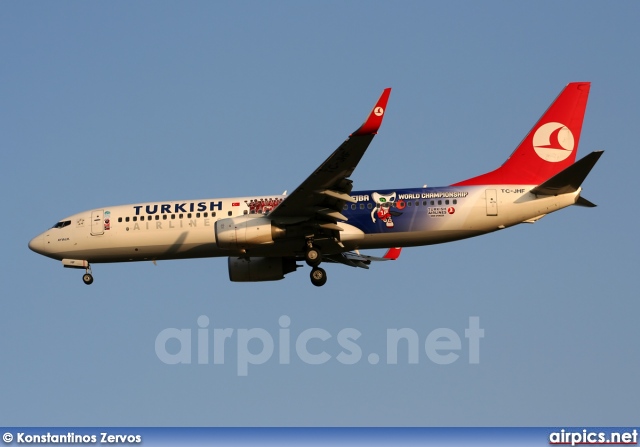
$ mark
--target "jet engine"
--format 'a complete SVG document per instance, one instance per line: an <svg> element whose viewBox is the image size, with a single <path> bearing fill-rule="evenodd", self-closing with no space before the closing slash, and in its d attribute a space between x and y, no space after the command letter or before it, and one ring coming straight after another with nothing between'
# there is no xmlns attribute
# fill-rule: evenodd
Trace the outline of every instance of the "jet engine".
<svg viewBox="0 0 640 447"><path fill-rule="evenodd" d="M279 280L283 279L285 274L295 271L297 267L295 260L291 258L271 257L228 257L228 267L230 280L234 282L248 282L271 281Z"/></svg>
<svg viewBox="0 0 640 447"><path fill-rule="evenodd" d="M255 245L270 244L276 239L285 236L285 230L277 226L268 218L246 215L218 220L215 224L215 236L217 247L225 249L237 249Z"/></svg>

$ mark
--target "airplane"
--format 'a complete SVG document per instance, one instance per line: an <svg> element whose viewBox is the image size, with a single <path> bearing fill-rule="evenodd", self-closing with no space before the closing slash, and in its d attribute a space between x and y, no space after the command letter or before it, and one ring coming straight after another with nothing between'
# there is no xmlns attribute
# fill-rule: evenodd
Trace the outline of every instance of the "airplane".
<svg viewBox="0 0 640 447"><path fill-rule="evenodd" d="M311 267L310 277L313 285L322 287L328 278L320 263L340 263L351 267L368 268L371 262L397 260L403 247L439 244L486 234L519 224L536 222L546 215L571 205L590 207L597 206L581 196L581 185L604 151L594 151L575 163L590 86L590 82L574 82L567 85L505 162L495 170L447 186L353 191L352 173L379 129L385 114L391 89L384 90L363 124L346 139L319 167L290 194L264 194L256 196L142 203L94 208L64 218L29 242L29 248L37 253L61 261L64 267L84 269L83 282L88 285L93 282L91 265L101 263L162 260L227 256L229 279L237 283L280 280L303 265L297 263L304 261ZM390 248L383 257L360 254L361 249Z"/></svg>

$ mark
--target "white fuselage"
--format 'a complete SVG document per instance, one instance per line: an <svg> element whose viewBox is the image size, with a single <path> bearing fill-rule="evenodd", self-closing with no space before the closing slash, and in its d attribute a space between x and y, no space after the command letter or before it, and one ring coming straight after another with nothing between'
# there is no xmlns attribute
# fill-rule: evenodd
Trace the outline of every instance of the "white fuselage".
<svg viewBox="0 0 640 447"><path fill-rule="evenodd" d="M279 241L235 249L221 249L216 242L214 227L218 220L236 216L263 217L286 196L280 195L269 196L146 203L97 208L66 217L53 227L32 239L28 246L36 252L58 260L81 260L94 263L247 255L256 256L300 256L303 249L295 238L288 242L286 237ZM345 206L343 213L348 219L346 223L340 222L342 243L346 250L427 245L457 240L491 232L524 222L533 222L543 216L575 203L581 190L562 195L537 197L529 192L535 185L491 185L456 188L465 191L465 197L453 205L422 199L430 196L429 189L407 189L415 199L406 200L402 211L405 227L371 232L357 223L376 219L371 205L363 200ZM371 192L355 192L351 195L357 200L363 197L370 201Z"/></svg>

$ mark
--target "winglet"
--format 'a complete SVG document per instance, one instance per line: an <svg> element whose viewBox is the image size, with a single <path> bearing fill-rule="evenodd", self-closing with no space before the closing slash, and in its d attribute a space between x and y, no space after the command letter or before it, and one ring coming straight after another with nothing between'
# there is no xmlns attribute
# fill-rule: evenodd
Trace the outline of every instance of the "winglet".
<svg viewBox="0 0 640 447"><path fill-rule="evenodd" d="M389 248L389 249L383 257L385 259L394 260L398 259L401 253L402 247L391 247L393 248Z"/></svg>
<svg viewBox="0 0 640 447"><path fill-rule="evenodd" d="M370 135L375 135L380 127L383 119L391 89L392 88L386 88L380 97L364 123L359 129L354 132L351 136Z"/></svg>

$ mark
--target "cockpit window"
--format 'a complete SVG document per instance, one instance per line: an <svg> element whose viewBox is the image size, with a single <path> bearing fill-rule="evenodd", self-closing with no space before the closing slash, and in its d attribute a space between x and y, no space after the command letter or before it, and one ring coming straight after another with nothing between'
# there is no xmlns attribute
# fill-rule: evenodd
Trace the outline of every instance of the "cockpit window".
<svg viewBox="0 0 640 447"><path fill-rule="evenodd" d="M65 221L61 221L56 223L52 228L62 228L67 226L71 224L71 221L69 220Z"/></svg>

